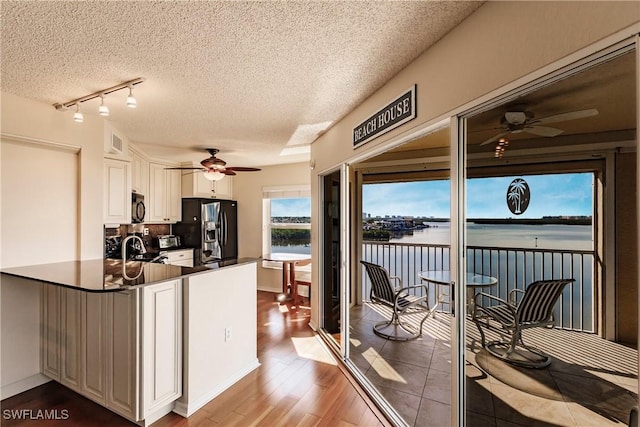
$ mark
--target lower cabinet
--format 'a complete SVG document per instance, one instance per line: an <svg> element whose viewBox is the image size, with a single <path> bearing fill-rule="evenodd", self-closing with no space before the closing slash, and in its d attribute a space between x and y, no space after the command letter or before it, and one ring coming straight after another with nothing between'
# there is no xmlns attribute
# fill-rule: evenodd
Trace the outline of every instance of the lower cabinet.
<svg viewBox="0 0 640 427"><path fill-rule="evenodd" d="M182 292L181 281L172 281L142 288L143 299L142 368L142 382L143 400L142 405L145 418L179 398L182 393Z"/></svg>
<svg viewBox="0 0 640 427"><path fill-rule="evenodd" d="M128 291L104 293L85 292L44 284L42 294L41 372L51 378L132 421L149 424L170 411L172 403L182 395L182 283L179 279Z"/></svg>
<svg viewBox="0 0 640 427"><path fill-rule="evenodd" d="M81 365L81 384L79 392L104 406L106 402L106 351L106 320L105 316L106 308L106 294L82 292L80 296L81 325L80 329ZM62 330L63 335L71 332L71 331ZM67 350L63 348L60 353L65 354ZM81 291L70 290L67 292L81 292ZM65 307L64 311L73 310Z"/></svg>
<svg viewBox="0 0 640 427"><path fill-rule="evenodd" d="M61 288L52 286L43 285L42 290L41 319L42 319L41 330L41 346L40 369L42 374L59 381L61 364L59 346L60 348L61 326L60 306L61 298Z"/></svg>

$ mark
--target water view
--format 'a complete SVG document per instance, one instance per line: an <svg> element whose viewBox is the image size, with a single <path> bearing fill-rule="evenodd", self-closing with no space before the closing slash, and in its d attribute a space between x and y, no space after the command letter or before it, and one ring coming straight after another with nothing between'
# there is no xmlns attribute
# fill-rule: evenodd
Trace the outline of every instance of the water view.
<svg viewBox="0 0 640 427"><path fill-rule="evenodd" d="M468 223L467 228L467 246L502 247L500 248L553 249L591 250L593 246L592 225L540 224L478 224ZM427 222L428 228L413 230L409 233L391 235L389 242L394 243L427 244L435 244L450 245L450 224L446 222Z"/></svg>

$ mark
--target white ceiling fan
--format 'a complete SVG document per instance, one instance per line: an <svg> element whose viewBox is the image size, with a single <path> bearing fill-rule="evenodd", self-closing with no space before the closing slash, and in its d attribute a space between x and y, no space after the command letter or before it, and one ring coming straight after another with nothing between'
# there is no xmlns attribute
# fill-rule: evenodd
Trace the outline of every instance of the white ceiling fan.
<svg viewBox="0 0 640 427"><path fill-rule="evenodd" d="M493 142L511 133L517 133L526 132L535 135L546 137L553 137L561 134L564 130L553 127L541 126L546 124L563 122L578 119L590 117L599 114L598 109L589 109L567 112L540 118L536 118L533 112L526 110L523 108L505 112L500 121L501 127L503 131L482 142L480 145L485 145Z"/></svg>

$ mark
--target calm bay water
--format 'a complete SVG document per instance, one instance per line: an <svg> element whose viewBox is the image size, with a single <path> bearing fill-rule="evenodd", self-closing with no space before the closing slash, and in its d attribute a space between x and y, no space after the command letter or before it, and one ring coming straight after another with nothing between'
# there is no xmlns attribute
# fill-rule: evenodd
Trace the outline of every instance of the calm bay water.
<svg viewBox="0 0 640 427"><path fill-rule="evenodd" d="M467 245L472 246L501 247L523 248L591 250L593 246L592 233L592 227L588 225L535 225L513 224L468 224L467 229ZM390 242L401 243L450 244L450 223L432 222L429 228L414 231L413 234L391 239Z"/></svg>
<svg viewBox="0 0 640 427"><path fill-rule="evenodd" d="M311 254L311 249L310 245L290 245L286 246L272 246L272 252L283 253L309 254Z"/></svg>
<svg viewBox="0 0 640 427"><path fill-rule="evenodd" d="M579 225L531 225L509 224L469 224L467 228L467 245L471 247L488 248L509 248L530 249L534 251L494 250L477 249L467 251L467 270L498 278L498 285L482 290L505 299L510 290L516 288L523 289L534 280L565 277L575 279L575 283L566 287L562 298L555 311L558 326L571 329L593 331L593 255L586 255L555 252L534 252L543 249L568 251L577 250L592 250L592 227ZM436 248L422 249L411 246L395 247L378 242L372 245L363 244L363 258L385 266L391 274L401 276L404 283L416 283L417 271L426 270L449 269L449 250ZM449 245L450 223L431 223L432 227L414 231L412 235L391 239L390 243ZM363 295L368 295L368 279L363 280ZM430 288L429 299L435 302L435 296Z"/></svg>

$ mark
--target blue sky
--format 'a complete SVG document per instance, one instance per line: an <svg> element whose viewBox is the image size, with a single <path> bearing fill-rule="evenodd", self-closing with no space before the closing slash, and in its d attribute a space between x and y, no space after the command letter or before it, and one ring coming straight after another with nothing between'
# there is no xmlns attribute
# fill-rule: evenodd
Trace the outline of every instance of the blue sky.
<svg viewBox="0 0 640 427"><path fill-rule="evenodd" d="M309 217L311 214L310 198L293 198L289 199L271 199L271 217L292 217L305 216Z"/></svg>
<svg viewBox="0 0 640 427"><path fill-rule="evenodd" d="M588 173L566 174L527 176L522 177L529 185L531 196L529 207L522 215L513 215L509 210L506 203L506 194L508 186L516 176L493 178L485 178L469 179L467 186L467 216L471 218L539 218L543 216L572 215L592 215L593 192L592 187L593 174ZM363 191L363 211L374 216L396 215L450 217L450 196L449 181L431 181L364 185Z"/></svg>
<svg viewBox="0 0 640 427"><path fill-rule="evenodd" d="M468 181L467 197L468 207L467 216L471 218L539 218L543 216L572 215L592 215L592 183L593 175L589 173L563 174L528 176L523 177L530 187L531 197L529 207L522 215L516 216L509 211L506 202L507 187L516 176L472 179ZM396 215L419 216L448 218L450 214L450 195L449 180L379 184L368 184L363 187L363 211L374 216ZM295 198L293 199L272 199L272 216L311 216L310 198Z"/></svg>

